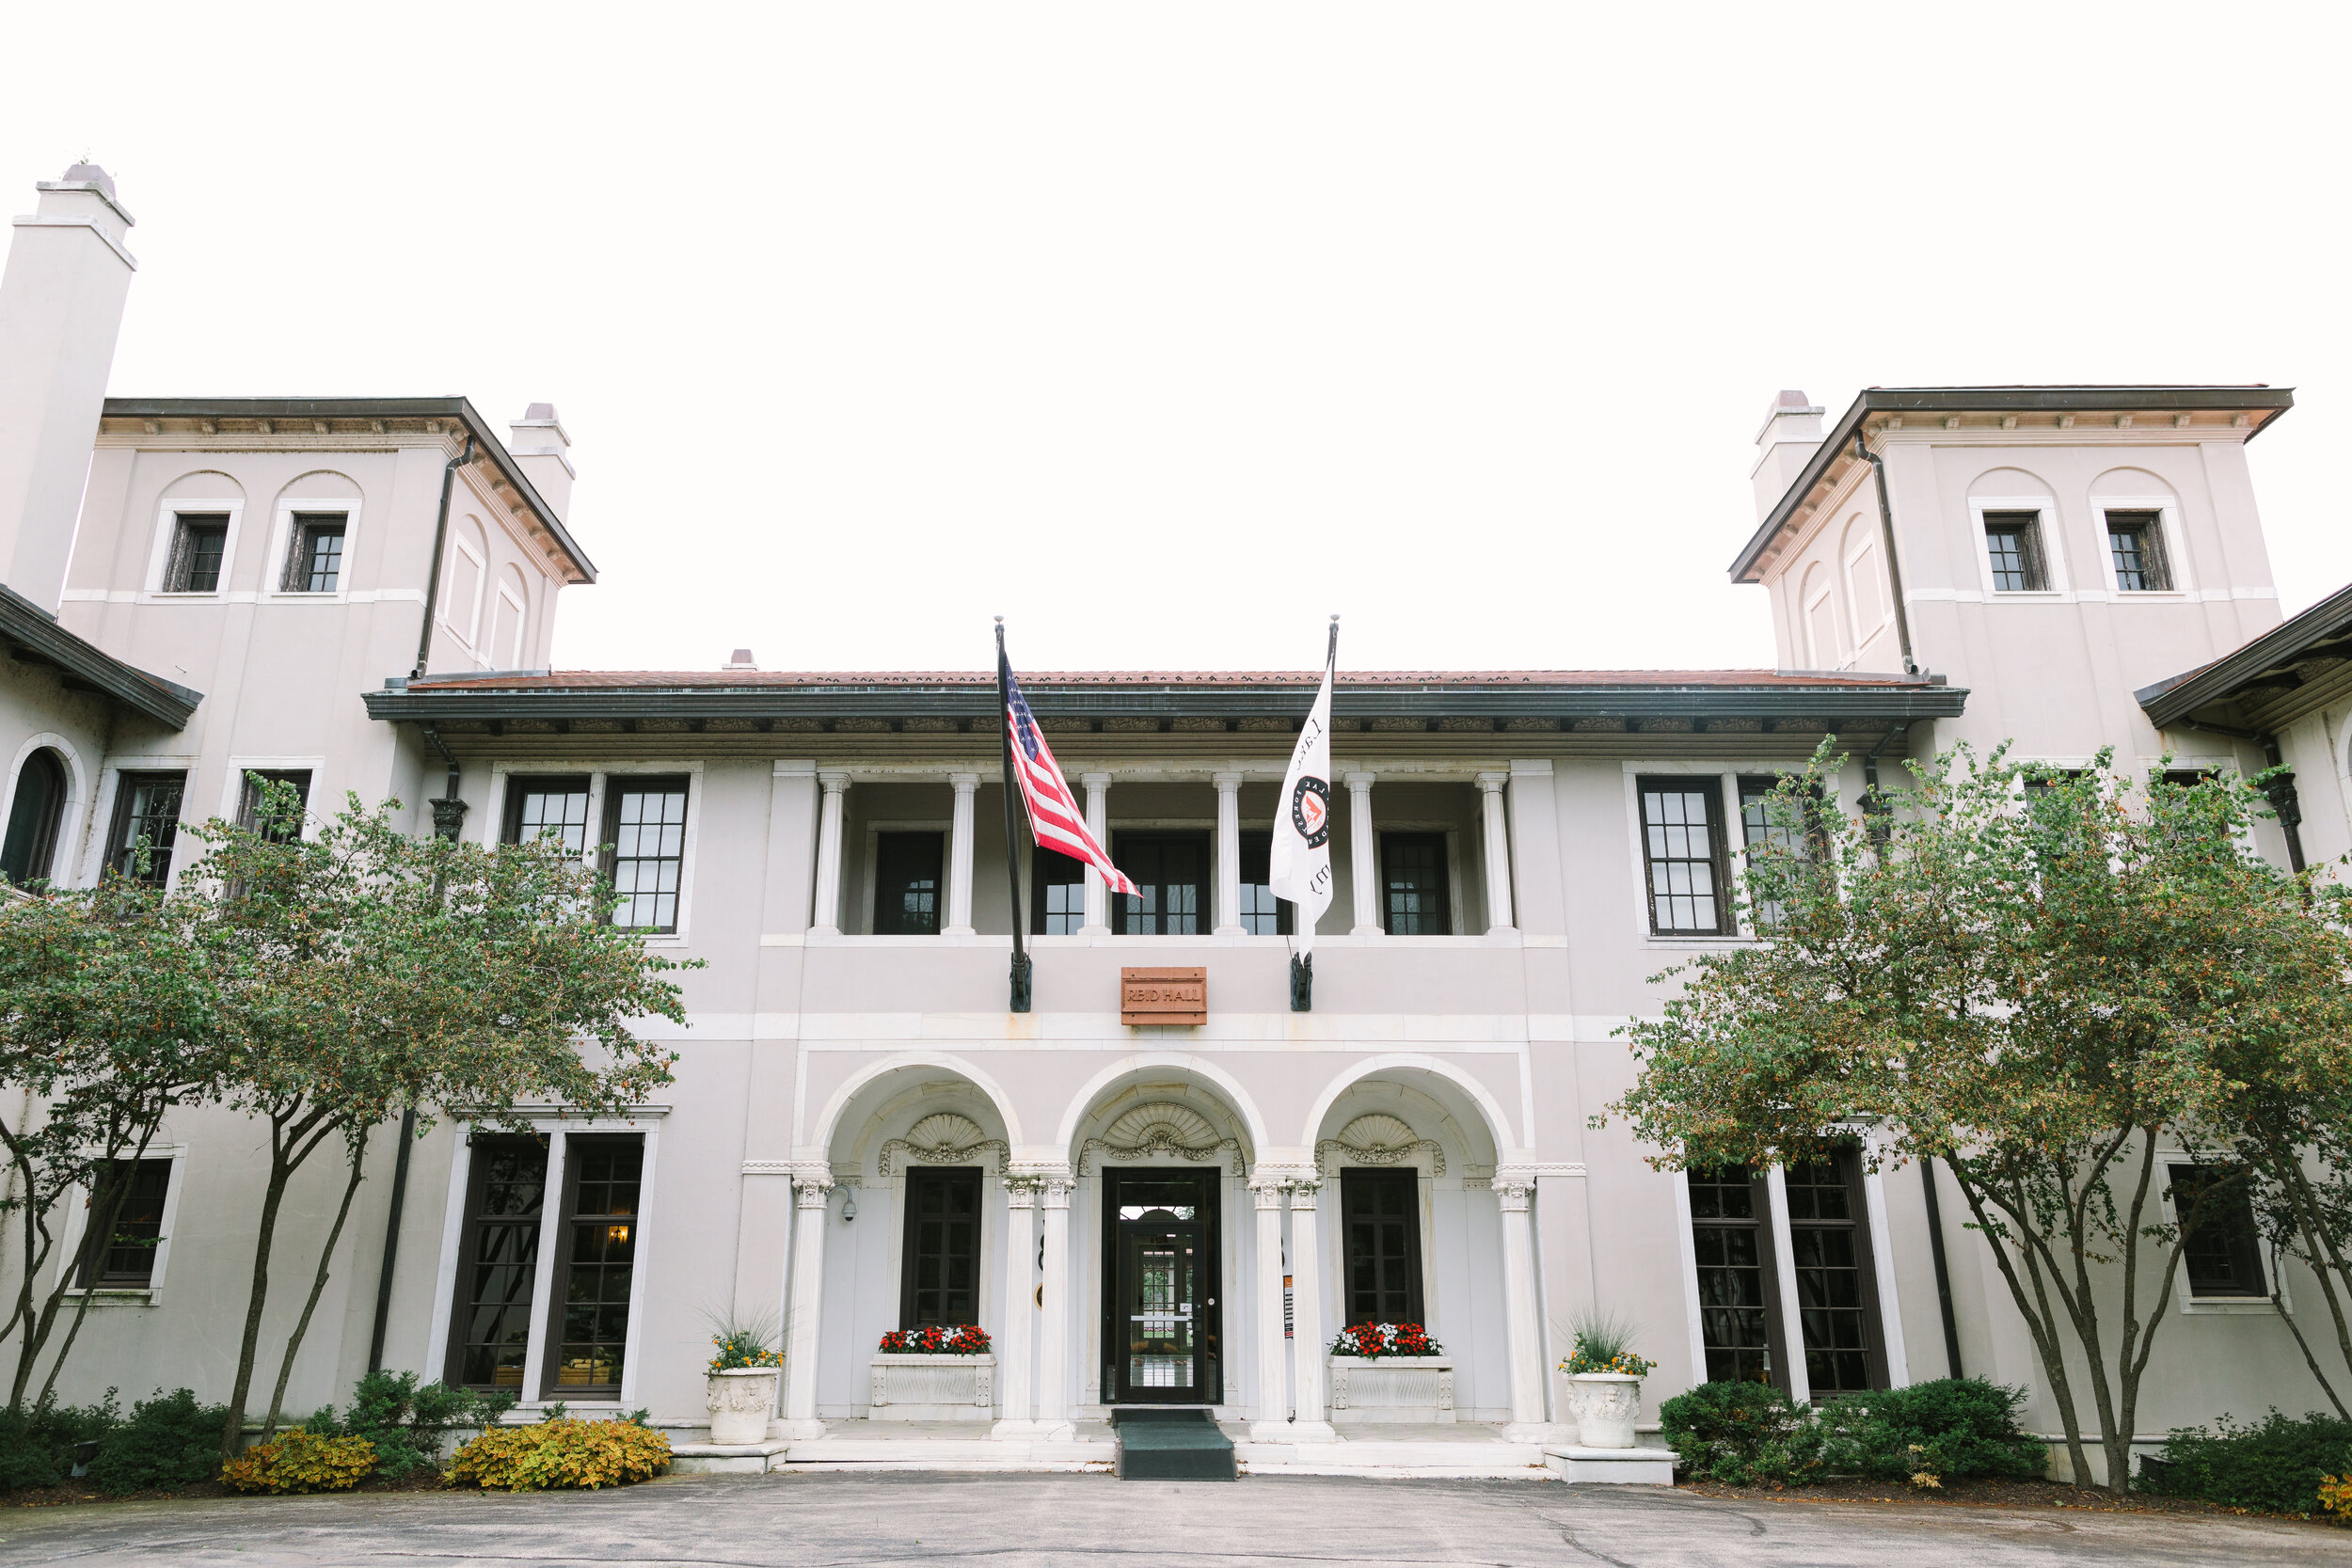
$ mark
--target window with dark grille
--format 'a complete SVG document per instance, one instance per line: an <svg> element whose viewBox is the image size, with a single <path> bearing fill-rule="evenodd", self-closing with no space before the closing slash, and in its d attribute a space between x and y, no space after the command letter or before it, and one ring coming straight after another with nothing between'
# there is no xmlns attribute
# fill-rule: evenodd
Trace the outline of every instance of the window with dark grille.
<svg viewBox="0 0 2352 1568"><path fill-rule="evenodd" d="M185 772L124 772L119 775L113 818L108 836L106 865L110 871L161 887L167 882L182 808Z"/></svg>
<svg viewBox="0 0 2352 1568"><path fill-rule="evenodd" d="M472 1141L447 1380L451 1385L483 1388L522 1389L532 1325L536 1270L541 1237L548 1153L545 1141L531 1136L476 1136Z"/></svg>
<svg viewBox="0 0 2352 1568"><path fill-rule="evenodd" d="M2048 587L2040 538L2039 513L2026 512L1985 512L1983 520L1994 587L1997 592L2041 592Z"/></svg>
<svg viewBox="0 0 2352 1568"><path fill-rule="evenodd" d="M1288 935L1293 933L1293 907L1289 901L1275 897L1270 887L1270 833L1246 832L1239 835L1239 888L1236 922L1249 935Z"/></svg>
<svg viewBox="0 0 2352 1568"><path fill-rule="evenodd" d="M4 839L0 844L0 875L19 885L50 878L67 789L67 773L56 752L45 748L31 752L19 771Z"/></svg>
<svg viewBox="0 0 2352 1568"><path fill-rule="evenodd" d="M90 1213L92 1227L85 1236L81 1249L77 1285L83 1289L134 1289L146 1287L152 1281L155 1259L163 1235L163 1218L173 1162L168 1157L111 1162L116 1179L127 1178L130 1184L109 1234L100 1234L95 1212ZM93 1191L85 1201L93 1204L100 1195Z"/></svg>
<svg viewBox="0 0 2352 1568"><path fill-rule="evenodd" d="M1855 1160L1842 1154L1833 1160L1794 1164L1785 1176L1798 1310L1811 1394L1816 1400L1883 1386L1874 1286Z"/></svg>
<svg viewBox="0 0 2352 1568"><path fill-rule="evenodd" d="M1346 1323L1425 1323L1420 1254L1419 1172L1413 1169L1380 1170L1344 1169L1341 1174Z"/></svg>
<svg viewBox="0 0 2352 1568"><path fill-rule="evenodd" d="M164 591L177 593L215 593L218 591L229 524L228 514L177 514L175 519L173 542L163 580Z"/></svg>
<svg viewBox="0 0 2352 1568"><path fill-rule="evenodd" d="M1687 1173L1707 1381L1786 1382L1776 1375L1774 1309L1776 1295L1763 1189L1747 1166L1692 1168Z"/></svg>
<svg viewBox="0 0 2352 1568"><path fill-rule="evenodd" d="M561 776L515 776L507 780L503 841L512 844L532 843L544 835L552 833L569 854L585 855L591 779L582 775Z"/></svg>
<svg viewBox="0 0 2352 1568"><path fill-rule="evenodd" d="M596 1134L574 1137L567 1142L564 1252L562 1259L563 1290L556 1309L560 1332L548 1356L546 1397L598 1390L616 1398L625 1370L634 1256L640 1238L639 1196L644 1151L642 1137Z"/></svg>
<svg viewBox="0 0 2352 1568"><path fill-rule="evenodd" d="M613 893L618 902L612 919L616 926L654 932L673 932L676 929L678 893L682 873L689 784L688 778L623 775L608 776L605 839Z"/></svg>
<svg viewBox="0 0 2352 1568"><path fill-rule="evenodd" d="M1040 847L1033 849L1031 923L1033 934L1071 934L1081 930L1085 923L1085 864L1057 851Z"/></svg>
<svg viewBox="0 0 2352 1568"><path fill-rule="evenodd" d="M1786 807L1776 815L1772 794L1784 782L1783 776L1740 776L1738 780L1740 806L1742 841L1752 865L1760 853L1782 853L1809 861L1820 847L1820 827L1811 800L1790 801L1805 817L1802 828L1786 820ZM1779 926L1784 914L1777 901L1765 900L1755 903L1751 913L1759 928Z"/></svg>
<svg viewBox="0 0 2352 1568"><path fill-rule="evenodd" d="M1445 838L1441 833L1388 832L1379 834L1382 890L1381 914L1384 929L1391 935L1451 935L1451 895Z"/></svg>
<svg viewBox="0 0 2352 1568"><path fill-rule="evenodd" d="M876 934L934 935L940 930L945 836L937 832L885 832L878 835L876 854L876 894L873 929Z"/></svg>
<svg viewBox="0 0 2352 1568"><path fill-rule="evenodd" d="M914 1167L907 1172L899 1328L972 1323L979 1320L981 1169L975 1167Z"/></svg>
<svg viewBox="0 0 2352 1568"><path fill-rule="evenodd" d="M239 825L276 843L288 843L300 836L311 779L310 769L247 770L241 785L238 814ZM280 794L273 800L272 784L285 785L294 793L290 800Z"/></svg>
<svg viewBox="0 0 2352 1568"><path fill-rule="evenodd" d="M1113 897L1113 931L1122 934L1199 934L1206 929L1209 834L1195 832L1120 832L1115 841L1114 861L1140 889L1137 895Z"/></svg>
<svg viewBox="0 0 2352 1568"><path fill-rule="evenodd" d="M1724 895L1725 848L1721 829L1720 784L1714 778L1646 777L1638 780L1652 927L1654 933L1672 935L1724 934L1729 930L1729 903Z"/></svg>
<svg viewBox="0 0 2352 1568"><path fill-rule="evenodd" d="M279 586L286 592L336 593L340 582L347 519L345 514L294 514L289 535L289 552Z"/></svg>
<svg viewBox="0 0 2352 1568"><path fill-rule="evenodd" d="M2119 590L2125 592L2169 592L2173 586L2162 532L2160 513L2153 512L2109 512L2106 514L2112 561Z"/></svg>
<svg viewBox="0 0 2352 1568"><path fill-rule="evenodd" d="M2261 1258L2261 1243L2247 1186L2239 1173L2223 1168L2186 1164L2169 1167L2176 1218L2191 1227L2182 1259L2192 1297L2266 1297L2268 1292Z"/></svg>

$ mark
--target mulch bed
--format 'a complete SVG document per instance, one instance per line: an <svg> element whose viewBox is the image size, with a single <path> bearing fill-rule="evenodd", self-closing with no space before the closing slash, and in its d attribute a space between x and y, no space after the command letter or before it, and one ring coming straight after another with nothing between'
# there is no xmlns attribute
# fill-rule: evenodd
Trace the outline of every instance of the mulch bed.
<svg viewBox="0 0 2352 1568"><path fill-rule="evenodd" d="M2312 1521L2310 1514L2264 1515L2202 1500L2136 1492L2123 1496L2055 1482L1985 1479L1953 1480L1933 1490L1906 1484L1843 1478L1807 1486L1785 1488L1743 1487L1678 1480L1677 1487L1698 1496L1750 1501L1846 1502L2026 1509L2067 1509L2080 1512L2254 1516Z"/></svg>

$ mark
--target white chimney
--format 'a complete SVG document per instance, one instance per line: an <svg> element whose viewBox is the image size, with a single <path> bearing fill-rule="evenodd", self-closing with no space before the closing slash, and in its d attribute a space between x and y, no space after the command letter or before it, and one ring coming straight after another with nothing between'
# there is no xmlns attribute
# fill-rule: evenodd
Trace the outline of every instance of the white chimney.
<svg viewBox="0 0 2352 1568"><path fill-rule="evenodd" d="M1803 390L1782 389L1774 397L1756 438L1759 456L1752 476L1759 521L1769 515L1823 442L1822 407L1812 404Z"/></svg>
<svg viewBox="0 0 2352 1568"><path fill-rule="evenodd" d="M15 217L5 274L0 274L0 581L54 615L58 608L135 261L125 247L132 218L117 202L112 179L96 165L74 164L60 181L38 182L38 213Z"/></svg>
<svg viewBox="0 0 2352 1568"><path fill-rule="evenodd" d="M531 403L523 419L511 423L509 451L534 489L556 513L558 521L567 521L569 497L576 473L567 454L570 442L551 403Z"/></svg>
<svg viewBox="0 0 2352 1568"><path fill-rule="evenodd" d="M754 657L752 649L746 648L738 648L733 651L730 660L724 668L729 671L756 672L759 668Z"/></svg>

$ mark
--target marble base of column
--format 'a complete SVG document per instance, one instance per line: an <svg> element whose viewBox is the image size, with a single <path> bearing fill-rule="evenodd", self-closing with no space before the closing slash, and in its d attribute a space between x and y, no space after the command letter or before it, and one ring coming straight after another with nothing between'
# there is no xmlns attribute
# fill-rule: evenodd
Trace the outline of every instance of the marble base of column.
<svg viewBox="0 0 2352 1568"><path fill-rule="evenodd" d="M1568 1436L1570 1430L1549 1422L1510 1422L1502 1429L1503 1441L1523 1444L1541 1444L1562 1440Z"/></svg>

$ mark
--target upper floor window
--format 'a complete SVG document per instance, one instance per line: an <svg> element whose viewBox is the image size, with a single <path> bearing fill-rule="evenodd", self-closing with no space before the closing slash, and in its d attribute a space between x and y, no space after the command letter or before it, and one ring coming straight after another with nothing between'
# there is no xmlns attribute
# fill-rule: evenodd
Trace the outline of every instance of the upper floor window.
<svg viewBox="0 0 2352 1568"><path fill-rule="evenodd" d="M86 1232L77 1265L76 1286L81 1289L144 1289L152 1283L156 1258L163 1237L163 1218L174 1162L167 1157L113 1161L114 1176L130 1183L109 1234L93 1229Z"/></svg>
<svg viewBox="0 0 2352 1568"><path fill-rule="evenodd" d="M565 851L576 856L585 854L591 781L585 776L531 777L511 777L506 792L503 841L514 845L533 842L545 834L554 834Z"/></svg>
<svg viewBox="0 0 2352 1568"><path fill-rule="evenodd" d="M1994 586L1996 592L2042 592L2049 586L2040 538L2040 513L2027 511L1988 512L1983 514L1987 548L1992 569Z"/></svg>
<svg viewBox="0 0 2352 1568"><path fill-rule="evenodd" d="M1196 832L1128 832L1117 834L1114 861L1136 883L1140 894L1114 899L1114 930L1121 934L1197 934L1202 931L1207 901L1208 834Z"/></svg>
<svg viewBox="0 0 2352 1568"><path fill-rule="evenodd" d="M688 778L615 775L608 779L605 835L612 890L619 901L612 919L616 925L660 934L676 930L678 895L684 859L684 838L689 785Z"/></svg>
<svg viewBox="0 0 2352 1568"><path fill-rule="evenodd" d="M289 550L280 583L281 591L329 594L337 592L341 581L347 520L346 514L294 513L289 535Z"/></svg>
<svg viewBox="0 0 2352 1568"><path fill-rule="evenodd" d="M1085 866L1081 862L1042 847L1034 849L1032 866L1032 935L1071 935L1081 930L1085 923Z"/></svg>
<svg viewBox="0 0 2352 1568"><path fill-rule="evenodd" d="M876 847L874 927L875 934L934 935L940 930L944 853L943 834L932 832L899 832L879 833Z"/></svg>
<svg viewBox="0 0 2352 1568"><path fill-rule="evenodd" d="M185 772L123 772L119 775L113 817L108 835L105 864L111 871L162 887L168 879L186 780Z"/></svg>
<svg viewBox="0 0 2352 1568"><path fill-rule="evenodd" d="M272 770L247 770L241 785L238 816L239 826L261 833L271 842L285 844L300 836L311 779L310 769ZM267 786L273 784L288 785L295 794L290 802L281 801L278 810L273 813Z"/></svg>
<svg viewBox="0 0 2352 1568"><path fill-rule="evenodd" d="M18 885L49 878L67 790L66 769L55 752L44 747L32 752L20 770L8 821L4 844L0 842L0 876Z"/></svg>
<svg viewBox="0 0 2352 1568"><path fill-rule="evenodd" d="M172 547L163 578L164 591L171 593L218 593L230 522L226 513L176 514Z"/></svg>
<svg viewBox="0 0 2352 1568"><path fill-rule="evenodd" d="M1451 935L1451 894L1444 834L1436 833L1391 832L1379 834L1382 887L1381 916L1384 929L1391 935Z"/></svg>
<svg viewBox="0 0 2352 1568"><path fill-rule="evenodd" d="M1724 894L1725 855L1718 782L1708 778L1644 777L1638 783L1652 932L1664 935L1718 935L1728 933L1728 908Z"/></svg>
<svg viewBox="0 0 2352 1568"><path fill-rule="evenodd" d="M2119 592L2171 592L2173 584L2164 544L2160 513L2149 511L2106 513L2112 564Z"/></svg>
<svg viewBox="0 0 2352 1568"><path fill-rule="evenodd" d="M2176 1217L2192 1224L2182 1257L2192 1296L2261 1297L2268 1294L2260 1255L2261 1243L2249 1196L2242 1180L2228 1191L2212 1190L2237 1174L2219 1167L2181 1164L2169 1167Z"/></svg>
<svg viewBox="0 0 2352 1568"><path fill-rule="evenodd" d="M1806 820L1802 829L1793 830L1787 822L1774 820L1772 796L1784 781L1781 776L1741 776L1738 779L1743 845L1752 857L1760 849L1785 852L1801 859L1810 859L1821 829L1810 801L1799 806ZM1756 903L1753 913L1757 927L1777 927L1785 916L1779 903L1768 900Z"/></svg>
<svg viewBox="0 0 2352 1568"><path fill-rule="evenodd" d="M1239 836L1239 877L1238 908L1233 918L1243 930L1251 935L1288 935L1293 933L1293 907L1289 901L1277 898L1270 889L1270 833L1245 833Z"/></svg>

